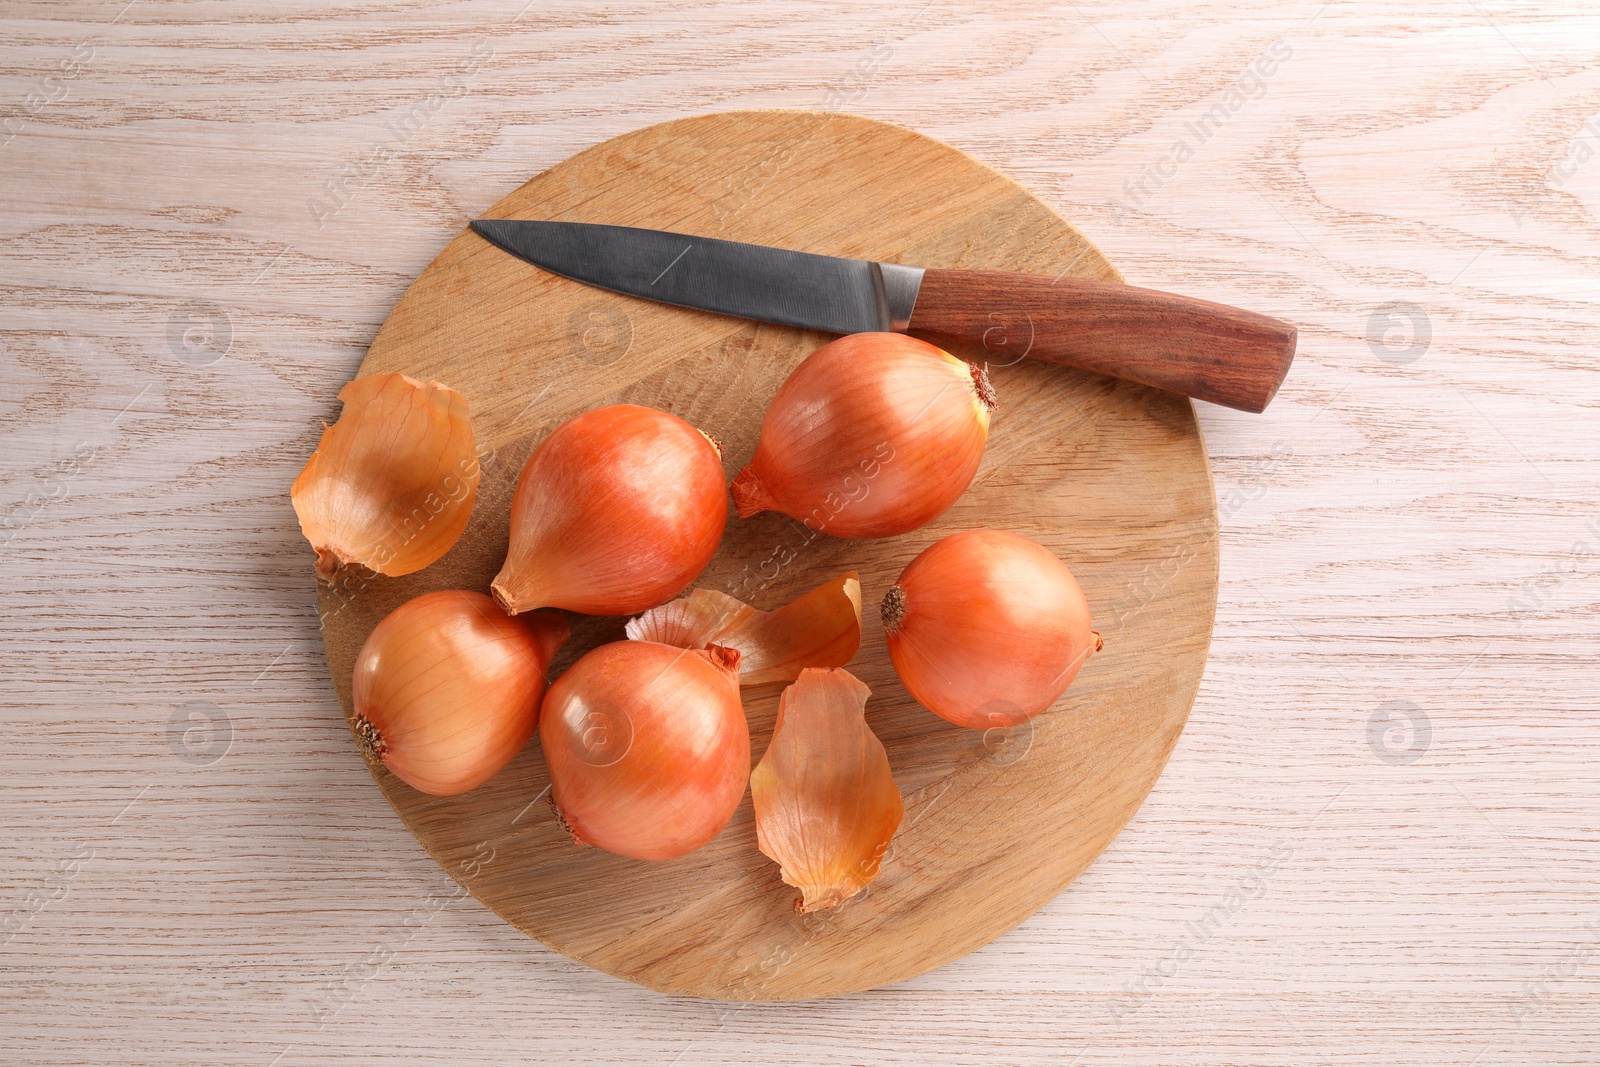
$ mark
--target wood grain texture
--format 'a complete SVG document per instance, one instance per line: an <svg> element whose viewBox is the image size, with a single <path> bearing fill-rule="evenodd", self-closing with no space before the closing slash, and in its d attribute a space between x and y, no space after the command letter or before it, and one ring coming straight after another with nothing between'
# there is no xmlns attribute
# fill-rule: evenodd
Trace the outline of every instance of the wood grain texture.
<svg viewBox="0 0 1600 1067"><path fill-rule="evenodd" d="M30 1065L716 1064L1443 1067L1590 1067L1600 1012L1596 886L1600 878L1600 386L1600 161L1586 127L1600 112L1600 20L1577 3L1175 0L824 2L377 2L11 0L0 39L0 523L0 621L7 652L0 675L0 1060ZM817 1003L734 1005L662 996L593 971L531 941L466 895L418 847L360 765L331 688L287 488L404 288L473 216L536 173L610 137L672 118L744 107L817 107L895 121L973 154L1073 221L1134 283L1283 316L1301 331L1296 366L1264 417L1197 405L1219 497L1221 564L1217 623L1199 698L1165 772L1131 824L1070 889L992 945L901 985ZM1025 229L970 234L975 256L1028 245ZM728 187L726 208L762 199L760 173ZM1213 935L1179 944L1209 914Z"/></svg>
<svg viewBox="0 0 1600 1067"><path fill-rule="evenodd" d="M1296 328L1280 319L1202 299L1067 275L1047 276L1008 271L930 269L925 272L909 330L936 343L955 338L983 351L989 360L1035 359L1107 374L1254 414L1265 410L1291 368L1295 350Z"/></svg>
<svg viewBox="0 0 1600 1067"><path fill-rule="evenodd" d="M861 574L864 641L849 670L872 689L868 722L883 741L910 814L867 893L834 912L798 916L776 866L758 851L750 794L715 841L678 861L647 863L573 845L546 802L550 775L536 743L489 783L459 797L428 797L376 766L383 792L430 853L480 900L522 930L582 962L661 991L737 1001L811 1000L903 981L988 943L1039 908L1084 870L1139 807L1177 740L1202 675L1216 601L1215 505L1206 458L1189 402L1177 396L1031 360L990 369L1000 399L984 461L968 490L945 515L908 535L865 541L829 537L775 512L729 523L716 556L695 583L771 609L849 569ZM526 457L565 419L604 403L635 403L676 413L721 442L728 480L751 459L767 406L791 370L830 336L674 308L598 290L530 266L466 230L420 274L381 329L358 373L403 373L448 384L467 396L486 469L469 529L440 563L402 579L318 585L331 676L349 717L352 665L371 630L399 603L434 589L485 589L505 558L510 498ZM637 225L872 260L897 260L914 248L919 263L1116 279L1116 271L1078 232L1004 176L955 150L896 125L814 111L744 111L678 120L612 138L537 176L485 212L485 216ZM918 706L894 676L876 606L917 553L949 533L984 527L1012 530L1044 543L1075 570L1108 643L1050 711L1013 730L957 728ZM717 217L719 184L781 154L787 161L762 192L769 210ZM767 749L783 684L744 689L754 761ZM1177 560L1159 597L1138 613L1111 614L1130 579L1166 560ZM623 620L570 616L575 632L552 671L619 635ZM966 237L1012 225L1028 232L1029 246L989 256Z"/></svg>

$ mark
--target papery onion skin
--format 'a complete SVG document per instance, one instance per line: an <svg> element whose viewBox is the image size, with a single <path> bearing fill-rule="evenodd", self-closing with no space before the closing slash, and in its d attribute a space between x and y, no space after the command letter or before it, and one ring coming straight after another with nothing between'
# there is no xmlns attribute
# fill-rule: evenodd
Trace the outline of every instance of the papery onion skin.
<svg viewBox="0 0 1600 1067"><path fill-rule="evenodd" d="M557 612L539 612L512 619L489 597L478 592L446 590L421 595L400 606L383 619L367 639L357 657L353 679L354 730L364 755L422 792L437 795L456 795L484 783L513 759L533 735L545 692L550 661L569 636L568 622Z"/></svg>
<svg viewBox="0 0 1600 1067"><path fill-rule="evenodd" d="M825 533L847 538L879 538L913 531L946 511L970 484L981 462L995 398L985 372L924 341L899 333L860 333L839 338L809 355L783 383L765 415L756 454L730 486L741 519L766 510L778 511Z"/></svg>
<svg viewBox="0 0 1600 1067"><path fill-rule="evenodd" d="M291 487L291 496L303 533L316 552L318 576L329 581L342 569L357 564L383 575L400 576L420 570L445 555L463 532L472 513L480 472L466 398L438 382L422 383L403 374L383 374L354 379L339 392L345 407L338 421L324 430L317 449Z"/></svg>
<svg viewBox="0 0 1600 1067"><path fill-rule="evenodd" d="M898 677L918 703L956 725L982 729L1016 725L1049 708L1069 686L1088 657L1101 647L1100 635L1092 630L1088 603L1079 584L1067 566L1043 545L1015 533L986 529L953 534L935 543L913 560L883 600L883 616L887 646Z"/></svg>
<svg viewBox="0 0 1600 1067"><path fill-rule="evenodd" d="M490 590L509 613L551 606L594 615L634 614L665 602L686 588L714 556L726 523L727 497L719 449L708 436L678 417L654 409L632 405L610 405L579 415L556 429L528 459L513 497L508 554Z"/></svg>
<svg viewBox="0 0 1600 1067"><path fill-rule="evenodd" d="M730 820L742 797L750 765L749 731L739 696L736 651L715 647L689 651L652 642L629 640L603 645L582 657L552 685L541 716L540 735L550 775L552 801L572 838L636 860L665 860L688 854L712 840Z"/></svg>
<svg viewBox="0 0 1600 1067"><path fill-rule="evenodd" d="M733 597L715 590L695 589L688 596L654 608L628 623L625 631L630 639L649 640L684 648L702 648L712 643L740 651L739 673L742 687L795 679L804 668L837 667L847 664L859 649L861 634L861 596L858 575L853 571L827 582L774 611L760 611Z"/></svg>
<svg viewBox="0 0 1600 1067"><path fill-rule="evenodd" d="M803 891L794 908L802 913L836 907L864 889L878 874L882 858L903 817L903 802L892 776L886 751L865 721L864 708L870 690L843 669L806 669L783 693L771 744L750 777L760 851L780 864L783 881Z"/></svg>

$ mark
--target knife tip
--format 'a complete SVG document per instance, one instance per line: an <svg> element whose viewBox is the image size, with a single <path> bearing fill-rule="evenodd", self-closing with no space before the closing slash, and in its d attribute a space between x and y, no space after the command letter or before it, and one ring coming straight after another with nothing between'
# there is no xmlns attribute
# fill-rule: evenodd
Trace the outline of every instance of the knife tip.
<svg viewBox="0 0 1600 1067"><path fill-rule="evenodd" d="M520 255L516 248L512 235L513 230L508 220L484 219L475 219L470 222L470 228L484 239L502 250L515 255Z"/></svg>

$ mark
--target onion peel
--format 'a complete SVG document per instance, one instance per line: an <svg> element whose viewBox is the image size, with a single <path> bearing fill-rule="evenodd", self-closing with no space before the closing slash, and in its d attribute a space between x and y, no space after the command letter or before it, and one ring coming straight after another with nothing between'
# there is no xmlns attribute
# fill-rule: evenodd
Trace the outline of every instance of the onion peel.
<svg viewBox="0 0 1600 1067"><path fill-rule="evenodd" d="M659 606L630 621L626 627L627 637L696 650L714 644L740 651L740 686L795 680L804 668L841 667L850 661L859 649L861 637L861 592L857 573L852 571L831 580L774 611L761 611L723 592L705 589L693 589L687 596Z"/></svg>
<svg viewBox="0 0 1600 1067"><path fill-rule="evenodd" d="M801 913L837 907L866 888L879 872L881 860L903 818L903 801L893 779L885 749L866 722L863 709L871 690L846 670L808 668L783 692L771 744L750 777L760 851L779 864L782 881L801 890L794 909Z"/></svg>
<svg viewBox="0 0 1600 1067"><path fill-rule="evenodd" d="M447 553L465 529L472 511L480 474L467 401L462 394L438 382L423 383L401 373L365 376L347 383L338 396L345 406L338 421L324 429L319 445L292 485L291 498L303 533L316 552L316 575L329 582L343 569L356 564L390 577L418 572Z"/></svg>

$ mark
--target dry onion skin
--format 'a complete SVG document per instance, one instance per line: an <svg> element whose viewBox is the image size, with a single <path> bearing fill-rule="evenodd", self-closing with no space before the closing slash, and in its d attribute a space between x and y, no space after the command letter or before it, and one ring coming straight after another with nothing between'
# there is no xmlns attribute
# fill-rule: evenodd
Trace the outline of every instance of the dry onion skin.
<svg viewBox="0 0 1600 1067"><path fill-rule="evenodd" d="M1092 630L1088 602L1069 568L1047 548L1019 534L986 529L953 534L935 543L913 560L883 599L882 615L890 658L903 685L921 705L957 725L982 729L1015 726L1049 708L1067 689L1088 657L1102 646L1100 635Z"/></svg>
<svg viewBox="0 0 1600 1067"><path fill-rule="evenodd" d="M902 334L862 333L841 337L810 354L783 383L765 415L755 456L733 481L731 491L741 519L766 510L778 511L822 532L846 538L879 538L913 531L946 511L971 483L981 461L996 400L985 371L923 341Z"/></svg>
<svg viewBox="0 0 1600 1067"><path fill-rule="evenodd" d="M448 590L417 596L386 616L368 637L357 658L353 677L354 731L365 758L380 763L417 790L434 795L460 794L488 780L515 757L535 731L550 661L569 636L568 622L557 612L540 612L511 619L486 594Z"/></svg>
<svg viewBox="0 0 1600 1067"><path fill-rule="evenodd" d="M629 639L604 645L586 654L556 680L547 696L538 727L551 781L551 800L562 824L575 841L635 859L662 860L689 854L712 840L730 820L743 796L750 765L749 732L739 695L737 651L717 647L689 650Z"/></svg>
<svg viewBox="0 0 1600 1067"><path fill-rule="evenodd" d="M861 594L857 572L851 572L830 581L778 609L766 613L718 590L694 589L688 596L654 608L628 623L625 631L630 639L651 641L682 648L702 648L712 644L735 649L740 653L739 668L741 686L794 680L804 668L844 666L858 652L861 636Z"/></svg>
<svg viewBox="0 0 1600 1067"><path fill-rule="evenodd" d="M863 890L878 874L881 860L903 817L903 802L892 777L885 749L865 721L864 708L870 689L843 669L806 669L782 695L772 741L750 778L760 851L780 865L782 881L801 890L795 911L808 912L836 907Z"/></svg>
<svg viewBox="0 0 1600 1067"><path fill-rule="evenodd" d="M612 405L583 413L560 426L529 456L513 497L508 555L490 590L510 614L547 606L596 615L634 614L663 603L684 590L707 565L718 547L726 521L727 495L719 449L709 437L679 417L636 405Z"/></svg>
<svg viewBox="0 0 1600 1067"><path fill-rule="evenodd" d="M316 552L316 572L323 580L332 580L342 569L356 564L382 575L399 576L418 571L444 556L464 531L473 507L480 473L467 401L461 394L437 382L423 383L399 373L368 376L351 381L338 394L345 407L338 421L324 430L317 449L291 487L291 496L303 533Z"/></svg>

